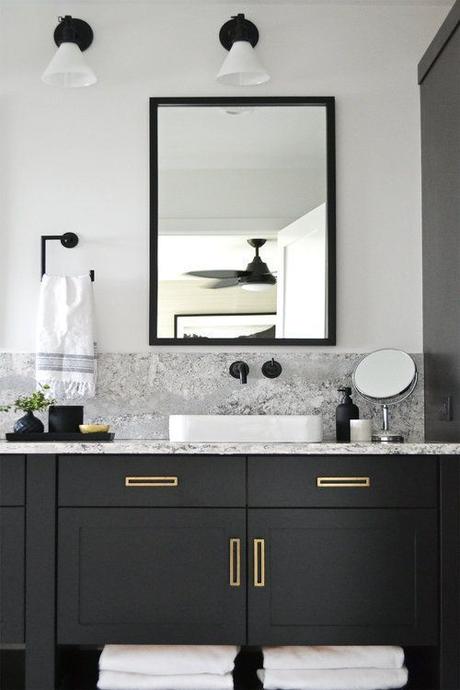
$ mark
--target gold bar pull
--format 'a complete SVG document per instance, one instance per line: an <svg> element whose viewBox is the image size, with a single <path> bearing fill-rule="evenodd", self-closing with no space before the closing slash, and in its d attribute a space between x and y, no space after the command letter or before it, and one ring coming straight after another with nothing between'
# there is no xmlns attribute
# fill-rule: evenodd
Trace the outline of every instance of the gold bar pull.
<svg viewBox="0 0 460 690"><path fill-rule="evenodd" d="M358 477L317 477L316 484L317 488L370 488L371 483L370 481L370 477Z"/></svg>
<svg viewBox="0 0 460 690"><path fill-rule="evenodd" d="M229 583L231 587L240 587L241 583L241 540L238 538L231 538L229 541Z"/></svg>
<svg viewBox="0 0 460 690"><path fill-rule="evenodd" d="M177 487L179 483L178 476L125 476L125 487Z"/></svg>
<svg viewBox="0 0 460 690"><path fill-rule="evenodd" d="M253 575L254 581L254 587L265 587L265 540L261 538L257 538L253 540L253 551L254 571Z"/></svg>

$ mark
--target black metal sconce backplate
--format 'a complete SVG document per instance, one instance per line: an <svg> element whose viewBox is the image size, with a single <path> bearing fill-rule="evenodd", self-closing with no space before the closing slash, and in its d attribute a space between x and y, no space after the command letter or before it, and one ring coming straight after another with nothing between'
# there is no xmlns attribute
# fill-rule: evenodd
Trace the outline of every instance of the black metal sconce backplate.
<svg viewBox="0 0 460 690"><path fill-rule="evenodd" d="M84 51L92 44L94 35L91 26L83 20L71 17L68 21L70 22L75 34L75 40L81 51ZM57 46L60 46L64 39L64 33L66 29L66 22L64 18L56 28L54 32L54 40Z"/></svg>
<svg viewBox="0 0 460 690"><path fill-rule="evenodd" d="M245 18L244 15L237 15L228 21L221 27L219 35L219 40L226 50L230 50L235 40L246 40L251 43L252 47L255 47L259 39L259 33L255 24Z"/></svg>

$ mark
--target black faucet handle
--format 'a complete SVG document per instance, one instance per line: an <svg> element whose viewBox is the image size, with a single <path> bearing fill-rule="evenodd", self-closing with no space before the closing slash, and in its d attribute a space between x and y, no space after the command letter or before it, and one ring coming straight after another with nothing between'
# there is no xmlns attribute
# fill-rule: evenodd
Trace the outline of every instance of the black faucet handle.
<svg viewBox="0 0 460 690"><path fill-rule="evenodd" d="M276 378L282 373L282 367L279 362L275 361L273 357L272 359L265 362L262 366L262 372L264 376L271 379Z"/></svg>
<svg viewBox="0 0 460 690"><path fill-rule="evenodd" d="M247 376L249 372L249 366L243 361L235 361L230 365L229 372L232 377L239 379L242 384L247 384Z"/></svg>

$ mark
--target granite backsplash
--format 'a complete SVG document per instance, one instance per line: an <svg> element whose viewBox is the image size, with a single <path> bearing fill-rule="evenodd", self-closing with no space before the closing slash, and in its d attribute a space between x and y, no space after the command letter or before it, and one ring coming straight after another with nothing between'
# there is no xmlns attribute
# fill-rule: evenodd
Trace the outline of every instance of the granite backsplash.
<svg viewBox="0 0 460 690"><path fill-rule="evenodd" d="M259 353L255 351L239 353L157 351L150 353L99 354L97 398L85 401L85 422L109 422L118 439L160 439L168 437L168 414L322 414L324 418L324 440L335 440L335 409L338 399L337 388L351 384L352 371L363 355L355 353L295 352ZM0 353L0 404L6 404L34 388L34 354ZM401 430L407 441L418 442L424 440L423 375L423 356L415 354L419 375L418 385L410 398L390 410L391 428ZM250 369L247 385L242 385L228 374L229 364L238 359L246 360ZM279 378L270 380L263 377L260 366L272 356L282 364L283 372ZM362 417L374 418L376 428L380 427L380 410L354 395ZM0 437L13 426L20 413L0 413Z"/></svg>

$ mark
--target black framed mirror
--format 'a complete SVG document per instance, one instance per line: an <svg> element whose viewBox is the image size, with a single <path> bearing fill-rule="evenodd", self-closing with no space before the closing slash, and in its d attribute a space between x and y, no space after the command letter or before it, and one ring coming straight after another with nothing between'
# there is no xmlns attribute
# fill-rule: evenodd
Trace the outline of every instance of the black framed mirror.
<svg viewBox="0 0 460 690"><path fill-rule="evenodd" d="M336 209L335 186L335 110L333 97L254 98L151 98L150 104L150 345L334 345L336 341Z"/></svg>

